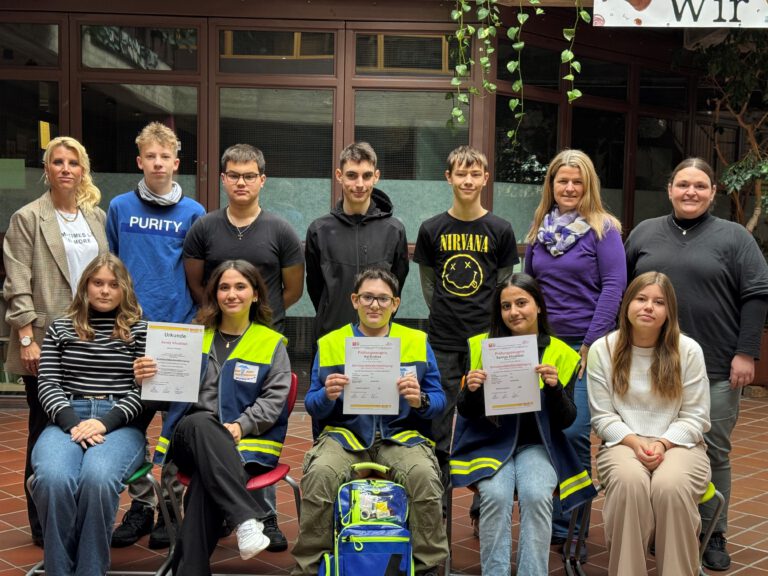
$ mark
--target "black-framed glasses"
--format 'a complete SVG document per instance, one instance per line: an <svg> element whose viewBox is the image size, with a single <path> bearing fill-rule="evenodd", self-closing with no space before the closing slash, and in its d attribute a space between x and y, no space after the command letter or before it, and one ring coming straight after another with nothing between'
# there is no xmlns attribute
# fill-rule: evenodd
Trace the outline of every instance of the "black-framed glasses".
<svg viewBox="0 0 768 576"><path fill-rule="evenodd" d="M241 173L229 171L224 174L227 181L232 184L237 184L241 178L243 179L246 184L251 184L255 182L262 174L256 173Z"/></svg>
<svg viewBox="0 0 768 576"><path fill-rule="evenodd" d="M386 308L393 302L394 298L390 296L386 295L381 295L377 296L366 293L358 294L358 298L361 303L365 306L371 306L375 300L381 308Z"/></svg>

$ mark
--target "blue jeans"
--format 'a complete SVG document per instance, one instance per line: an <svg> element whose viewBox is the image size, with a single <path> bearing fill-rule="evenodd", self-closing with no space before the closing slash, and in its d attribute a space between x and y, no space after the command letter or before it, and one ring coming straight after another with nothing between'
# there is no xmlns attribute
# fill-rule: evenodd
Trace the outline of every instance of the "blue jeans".
<svg viewBox="0 0 768 576"><path fill-rule="evenodd" d="M85 450L57 425L51 424L43 431L32 452L32 464L35 475L31 491L43 526L45 571L48 576L94 576L107 573L110 561L110 541L121 492L125 487L124 483L144 460L145 434L136 428L125 426L108 433L103 444L98 444ZM115 402L111 400L72 400L71 405L81 419L95 418L106 414Z"/></svg>
<svg viewBox="0 0 768 576"><path fill-rule="evenodd" d="M543 445L528 445L521 448L491 477L477 483L481 501L481 509L479 529L480 537L481 572L488 575L501 576L509 575L511 570L511 527L514 502L513 494L517 491L520 511L520 533L517 562L517 574L528 576L546 576L548 572L549 546L552 526L552 495L557 483L556 472Z"/></svg>
<svg viewBox="0 0 768 576"><path fill-rule="evenodd" d="M704 435L711 467L711 480L725 498L725 505L715 525L715 532L727 532L727 522L728 508L731 491L731 471L730 454L732 446L731 435L735 427L739 414L741 389L731 389L729 380L710 380L711 428ZM714 510L714 498L707 503L700 506L701 517L705 526L711 520Z"/></svg>
<svg viewBox="0 0 768 576"><path fill-rule="evenodd" d="M586 369L583 376L576 381L574 392L574 402L577 410L576 419L563 433L575 451L580 463L591 477L592 473L591 466L591 442L590 438L591 424L587 387L587 374ZM553 528L553 536L565 538L567 536L571 513L564 514L560 506L559 499L556 495L554 499ZM567 342L575 351L579 351L581 343ZM576 534L579 533L580 521L576 525Z"/></svg>

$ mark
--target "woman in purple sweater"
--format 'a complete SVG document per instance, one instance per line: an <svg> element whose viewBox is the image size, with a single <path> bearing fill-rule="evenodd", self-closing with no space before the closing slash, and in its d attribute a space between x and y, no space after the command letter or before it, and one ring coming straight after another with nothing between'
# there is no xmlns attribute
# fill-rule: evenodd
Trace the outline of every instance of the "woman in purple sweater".
<svg viewBox="0 0 768 576"><path fill-rule="evenodd" d="M626 269L620 222L603 207L600 195L600 183L591 159L583 151L566 149L557 154L548 167L543 188L541 201L535 213L532 225L526 238L525 271L537 280L542 290L547 307L550 325L556 335L581 354L581 365L575 389L576 420L564 433L575 448L583 466L591 473L590 416L587 393L586 370L587 354L592 343L614 329L623 292L626 287ZM568 518L558 513L557 506L553 518L552 544L564 544L568 529Z"/></svg>

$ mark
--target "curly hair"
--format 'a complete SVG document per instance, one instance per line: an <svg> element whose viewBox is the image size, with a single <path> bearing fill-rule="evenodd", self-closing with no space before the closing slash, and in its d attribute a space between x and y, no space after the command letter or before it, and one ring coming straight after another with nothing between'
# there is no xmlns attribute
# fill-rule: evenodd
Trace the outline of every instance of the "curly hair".
<svg viewBox="0 0 768 576"><path fill-rule="evenodd" d="M78 337L83 340L92 340L95 334L90 322L90 306L88 296L88 284L93 276L104 266L115 276L121 292L121 300L118 305L112 337L128 342L132 341L131 327L142 318L142 311L135 294L131 277L126 267L118 257L111 253L104 253L93 259L84 270L78 283L77 290L72 302L66 312L66 317L71 319Z"/></svg>
<svg viewBox="0 0 768 576"><path fill-rule="evenodd" d="M43 163L46 170L44 177L46 185L50 185L47 173L47 168L51 160L52 155L55 149L63 147L71 151L76 155L82 169L82 178L77 188L76 196L77 206L84 211L89 212L100 203L101 193L98 187L93 183L89 156L84 147L80 142L73 138L68 136L60 136L51 140L47 146L43 158Z"/></svg>

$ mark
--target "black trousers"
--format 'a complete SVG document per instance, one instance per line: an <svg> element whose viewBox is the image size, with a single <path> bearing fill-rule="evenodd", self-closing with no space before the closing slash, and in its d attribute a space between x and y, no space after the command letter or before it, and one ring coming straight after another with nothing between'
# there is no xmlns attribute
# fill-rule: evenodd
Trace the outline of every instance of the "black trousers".
<svg viewBox="0 0 768 576"><path fill-rule="evenodd" d="M26 486L27 479L33 474L31 459L32 451L39 437L48 424L49 420L39 401L38 394L38 377L26 375L22 377L25 385L26 400L29 408L28 421L28 433L24 477L24 489L26 497L29 523L33 538L42 540L43 533L35 504Z"/></svg>
<svg viewBox="0 0 768 576"><path fill-rule="evenodd" d="M171 444L171 456L181 472L191 477L185 499L185 512L173 558L173 573L188 576L207 576L211 575L210 558L220 537L224 521L233 529L246 520L256 518L253 500L245 487L250 474L260 473L268 469L259 467L245 469L231 434L211 412L197 412L185 416L176 427Z"/></svg>

